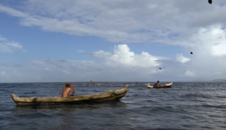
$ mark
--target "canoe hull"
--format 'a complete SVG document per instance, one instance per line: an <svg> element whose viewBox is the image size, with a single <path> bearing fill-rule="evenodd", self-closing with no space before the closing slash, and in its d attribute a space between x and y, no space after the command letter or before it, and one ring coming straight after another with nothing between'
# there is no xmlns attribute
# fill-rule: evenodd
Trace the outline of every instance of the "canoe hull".
<svg viewBox="0 0 226 130"><path fill-rule="evenodd" d="M174 84L173 83L172 81L171 83L163 85L160 86L162 87L156 87L148 85L146 86L151 89L152 88L157 88L155 89L164 88L172 88L170 87Z"/></svg>
<svg viewBox="0 0 226 130"><path fill-rule="evenodd" d="M91 95L74 96L68 97L62 98L64 97L60 97L44 98L38 98L34 97L28 98L22 98L18 97L14 94L11 95L12 98L17 105L42 105L59 104L72 104L81 103L94 102L92 103L101 102L117 101L119 100L126 95L126 94L128 90L129 86L126 86L126 87L120 90L116 90L112 91L113 90L108 91L108 93L99 94Z"/></svg>

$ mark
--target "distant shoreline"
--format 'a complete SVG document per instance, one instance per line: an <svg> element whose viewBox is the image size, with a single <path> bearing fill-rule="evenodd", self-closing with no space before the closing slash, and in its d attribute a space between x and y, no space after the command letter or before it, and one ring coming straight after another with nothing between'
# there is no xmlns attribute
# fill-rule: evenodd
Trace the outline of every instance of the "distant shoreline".
<svg viewBox="0 0 226 130"><path fill-rule="evenodd" d="M167 82L183 83L202 83L206 82L213 83L222 82L226 82L226 80L214 80L210 81L159 81L164 83ZM93 83L103 83L105 84L106 82L111 83L134 83L132 82L137 83L135 82L142 83L153 83L157 81L116 81L112 82L106 81L93 81ZM24 83L22 84L37 83L63 83L68 82L66 81L64 82L0 82L0 84L15 84L19 83L17 84L21 84ZM89 83L89 81L85 81L83 82L79 81L79 82L74 81L72 82L71 80L71 83Z"/></svg>

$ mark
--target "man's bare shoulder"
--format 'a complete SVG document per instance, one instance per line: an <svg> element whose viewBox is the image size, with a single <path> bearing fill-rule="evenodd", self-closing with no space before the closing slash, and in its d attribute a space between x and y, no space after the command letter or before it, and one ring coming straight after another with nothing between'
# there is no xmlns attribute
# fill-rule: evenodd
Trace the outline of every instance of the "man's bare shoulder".
<svg viewBox="0 0 226 130"><path fill-rule="evenodd" d="M70 91L72 89L70 88L64 88L65 91Z"/></svg>

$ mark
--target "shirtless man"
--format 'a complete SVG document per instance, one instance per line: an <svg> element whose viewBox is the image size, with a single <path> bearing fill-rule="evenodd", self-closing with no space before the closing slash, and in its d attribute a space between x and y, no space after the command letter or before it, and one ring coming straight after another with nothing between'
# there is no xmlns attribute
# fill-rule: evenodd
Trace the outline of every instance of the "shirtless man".
<svg viewBox="0 0 226 130"><path fill-rule="evenodd" d="M161 87L161 85L158 80L157 83L154 84L154 87L158 87L156 88Z"/></svg>
<svg viewBox="0 0 226 130"><path fill-rule="evenodd" d="M71 90L71 86L70 82L66 82L65 85L66 86L63 90L62 95L62 97L69 97L70 92L74 94L75 92L74 85L72 85L73 90L72 88Z"/></svg>

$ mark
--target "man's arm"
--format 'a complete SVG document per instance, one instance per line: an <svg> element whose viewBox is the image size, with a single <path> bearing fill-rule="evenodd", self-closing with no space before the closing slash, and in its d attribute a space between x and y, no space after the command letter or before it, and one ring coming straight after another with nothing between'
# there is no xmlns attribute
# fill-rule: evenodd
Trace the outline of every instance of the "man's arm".
<svg viewBox="0 0 226 130"><path fill-rule="evenodd" d="M75 93L74 85L72 85L72 89L70 91L71 93Z"/></svg>

